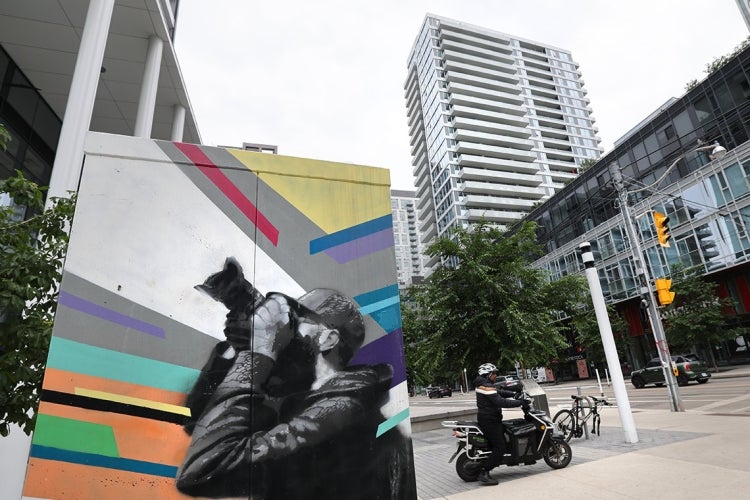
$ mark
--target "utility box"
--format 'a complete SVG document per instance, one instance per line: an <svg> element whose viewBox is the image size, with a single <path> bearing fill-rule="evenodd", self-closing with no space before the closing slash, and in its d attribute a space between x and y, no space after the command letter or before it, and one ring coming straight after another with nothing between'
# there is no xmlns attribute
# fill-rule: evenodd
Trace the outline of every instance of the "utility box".
<svg viewBox="0 0 750 500"><path fill-rule="evenodd" d="M524 391L530 395L533 401L535 408L543 411L550 415L548 399L546 393L536 381L529 379L520 380L524 387Z"/></svg>

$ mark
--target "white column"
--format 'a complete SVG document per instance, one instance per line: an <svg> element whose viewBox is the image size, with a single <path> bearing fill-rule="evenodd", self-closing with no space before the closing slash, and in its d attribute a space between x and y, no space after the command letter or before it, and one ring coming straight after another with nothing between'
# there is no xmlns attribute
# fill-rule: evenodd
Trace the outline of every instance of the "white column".
<svg viewBox="0 0 750 500"><path fill-rule="evenodd" d="M150 36L149 42L137 113L134 132L134 136L149 138L151 134L158 84L161 62L163 46L163 41L156 36Z"/></svg>
<svg viewBox="0 0 750 500"><path fill-rule="evenodd" d="M170 139L176 142L182 142L183 138L186 110L183 106L178 104L174 106L174 110L173 117L171 134Z"/></svg>
<svg viewBox="0 0 750 500"><path fill-rule="evenodd" d="M65 111L47 197L47 206L51 197L66 197L68 191L77 191L83 160L83 147L86 134L89 130L107 38L115 0L90 0Z"/></svg>
<svg viewBox="0 0 750 500"><path fill-rule="evenodd" d="M588 282L607 363L612 379L612 384L622 425L627 443L638 443L637 433L615 343L597 271L594 263L594 259L589 242L585 242L580 245L582 260L584 264L586 277Z"/></svg>

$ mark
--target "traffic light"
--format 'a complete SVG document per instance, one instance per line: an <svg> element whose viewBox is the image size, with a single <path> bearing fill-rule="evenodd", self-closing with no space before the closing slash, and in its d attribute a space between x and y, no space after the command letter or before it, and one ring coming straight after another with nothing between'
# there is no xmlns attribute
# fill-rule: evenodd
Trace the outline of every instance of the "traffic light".
<svg viewBox="0 0 750 500"><path fill-rule="evenodd" d="M672 280L664 278L658 278L653 281L655 281L655 287L657 292L657 296L660 306L665 306L670 304L674 301L675 293L669 290L672 284Z"/></svg>
<svg viewBox="0 0 750 500"><path fill-rule="evenodd" d="M669 222L669 217L662 213L655 211L654 210L653 215L657 236L659 242L662 247L670 247L669 241L671 238L671 236L668 224Z"/></svg>

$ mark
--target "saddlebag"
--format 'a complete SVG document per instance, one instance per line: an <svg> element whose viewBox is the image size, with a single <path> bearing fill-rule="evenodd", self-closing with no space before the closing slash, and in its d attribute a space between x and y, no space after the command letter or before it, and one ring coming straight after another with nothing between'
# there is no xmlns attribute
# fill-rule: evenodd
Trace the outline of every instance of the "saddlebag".
<svg viewBox="0 0 750 500"><path fill-rule="evenodd" d="M537 447L535 430L537 428L531 423L527 423L520 425L506 426L506 431L510 438L510 443L513 455L516 457L520 458L528 456L534 456Z"/></svg>

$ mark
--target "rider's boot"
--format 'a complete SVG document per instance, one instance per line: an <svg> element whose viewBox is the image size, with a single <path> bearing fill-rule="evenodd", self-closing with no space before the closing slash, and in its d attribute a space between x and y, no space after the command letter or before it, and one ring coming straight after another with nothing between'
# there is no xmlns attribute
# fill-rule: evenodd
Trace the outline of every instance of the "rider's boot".
<svg viewBox="0 0 750 500"><path fill-rule="evenodd" d="M497 485L498 481L490 476L488 470L483 468L479 471L478 481L483 485Z"/></svg>

